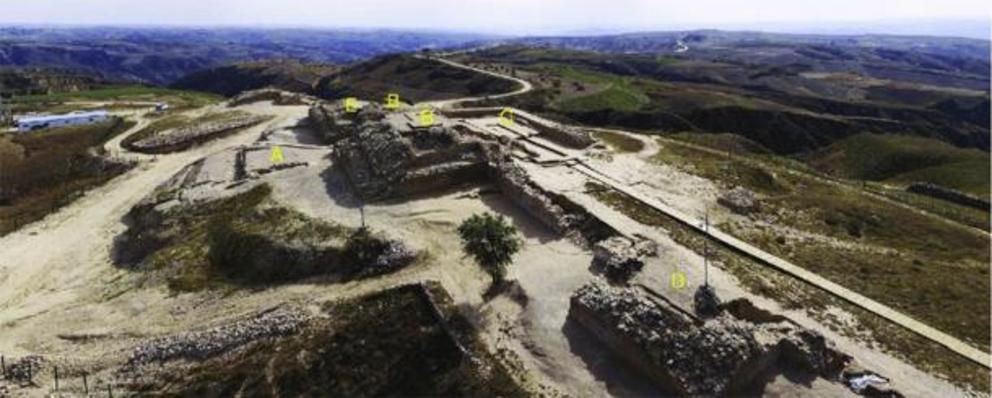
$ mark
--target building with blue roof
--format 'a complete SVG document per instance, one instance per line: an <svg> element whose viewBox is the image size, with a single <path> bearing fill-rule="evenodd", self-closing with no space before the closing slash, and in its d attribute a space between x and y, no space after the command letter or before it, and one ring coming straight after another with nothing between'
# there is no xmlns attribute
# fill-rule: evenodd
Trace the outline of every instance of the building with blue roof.
<svg viewBox="0 0 992 398"><path fill-rule="evenodd" d="M75 125L82 125L102 122L107 120L109 116L108 112L104 110L95 110L97 111L75 112L59 115L29 116L17 118L15 122L20 132L26 132L48 128L61 127Z"/></svg>

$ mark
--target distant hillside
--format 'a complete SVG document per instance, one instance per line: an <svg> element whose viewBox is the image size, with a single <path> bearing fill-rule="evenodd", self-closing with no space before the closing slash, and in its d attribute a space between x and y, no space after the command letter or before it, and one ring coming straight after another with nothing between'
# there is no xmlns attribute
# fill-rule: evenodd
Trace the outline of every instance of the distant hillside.
<svg viewBox="0 0 992 398"><path fill-rule="evenodd" d="M0 66L58 68L91 73L110 80L160 84L167 84L191 73L209 68L240 62L277 59L290 59L328 63L349 63L388 53L416 51L425 48L447 48L486 38L482 35L381 30L312 30L298 29L196 28L116 28L97 27L77 28L38 28L0 27Z"/></svg>
<svg viewBox="0 0 992 398"><path fill-rule="evenodd" d="M836 142L830 146L810 155L808 161L816 169L845 178L900 183L931 182L988 199L990 187L989 153L974 149L958 148L936 140L917 137L870 134L860 134Z"/></svg>
<svg viewBox="0 0 992 398"><path fill-rule="evenodd" d="M462 62L513 68L535 84L536 90L530 94L501 101L539 112L555 114L586 124L672 132L685 131L739 134L780 154L808 152L861 132L888 133L935 138L956 146L988 149L990 141L988 125L988 62L978 58L963 59L958 70L945 65L918 66L883 47L870 54L886 53L892 58L881 64L863 48L844 45L815 47L762 41L745 49L753 55L746 57L742 48L700 51L689 50L676 54L622 54L522 46L502 46L456 56ZM871 76L884 67L906 73L887 73L888 78ZM982 81L982 89L960 88L958 83ZM686 40L706 41L703 37L685 37ZM840 64L830 60L848 58Z"/></svg>
<svg viewBox="0 0 992 398"><path fill-rule="evenodd" d="M171 88L209 92L225 96L232 96L244 91L266 87L273 87L289 91L304 93L313 93L315 85L322 77L333 74L341 68L332 65L312 64L307 64L294 61L262 61L224 66L193 73L182 78L171 85Z"/></svg>
<svg viewBox="0 0 992 398"><path fill-rule="evenodd" d="M44 68L10 68L0 67L0 94L6 97L13 95L30 95L47 94L57 92L72 92L86 90L105 83L100 77L88 74L56 69Z"/></svg>
<svg viewBox="0 0 992 398"><path fill-rule="evenodd" d="M638 33L587 37L540 37L517 39L513 43L562 49L631 54L675 55L679 57L739 64L761 64L807 72L820 72L857 71L876 78L905 80L921 83L985 90L989 87L990 42L986 40L940 37L873 35L810 35L700 30L694 31Z"/></svg>
<svg viewBox="0 0 992 398"><path fill-rule="evenodd" d="M349 96L378 101L385 97L388 93L398 93L404 102L416 102L464 96L477 96L500 93L514 90L518 87L514 82L450 66L437 62L408 55L388 55L350 66L333 75L325 77L318 82L315 93L322 98L338 98Z"/></svg>

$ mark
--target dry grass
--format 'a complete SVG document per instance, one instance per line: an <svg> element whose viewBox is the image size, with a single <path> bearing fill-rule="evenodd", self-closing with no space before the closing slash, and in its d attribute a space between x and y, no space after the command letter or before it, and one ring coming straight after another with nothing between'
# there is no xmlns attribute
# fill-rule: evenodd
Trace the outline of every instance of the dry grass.
<svg viewBox="0 0 992 398"><path fill-rule="evenodd" d="M104 162L89 153L114 136L130 128L135 123L119 119L114 119L106 123L45 130L31 133L0 136L0 235L11 232L28 223L41 219L80 196L87 190L97 186L127 170L128 166Z"/></svg>
<svg viewBox="0 0 992 398"><path fill-rule="evenodd" d="M942 377L961 387L974 389L978 391L988 391L990 387L987 369L968 360L945 348L849 303L840 300L819 289L815 288L774 270L683 225L676 220L627 196L600 185L588 184L587 191L599 200L641 223L665 229L676 242L698 253L706 250L714 264L736 277L745 289L752 293L773 299L787 308L800 309L829 328L846 336L874 345L926 371ZM835 307L853 315L858 322L853 326L838 321L824 310Z"/></svg>

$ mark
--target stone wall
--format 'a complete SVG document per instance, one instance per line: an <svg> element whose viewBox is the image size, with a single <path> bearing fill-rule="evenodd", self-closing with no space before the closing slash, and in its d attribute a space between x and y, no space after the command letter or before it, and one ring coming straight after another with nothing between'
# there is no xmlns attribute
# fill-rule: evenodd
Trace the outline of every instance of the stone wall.
<svg viewBox="0 0 992 398"><path fill-rule="evenodd" d="M833 345L817 332L802 328L788 320L764 316L761 323L753 323L722 311L704 321L690 315L670 302L652 300L637 289L610 287L596 281L582 287L573 294L569 313L570 320L577 322L629 363L664 389L679 396L722 396L738 394L765 378L777 363L813 377L821 376L836 381L851 361L850 357L833 349Z"/></svg>
<svg viewBox="0 0 992 398"><path fill-rule="evenodd" d="M920 182L914 182L907 187L906 191L940 199L965 206L987 211L990 209L990 202L986 200L972 196L968 194L948 188L930 183Z"/></svg>
<svg viewBox="0 0 992 398"><path fill-rule="evenodd" d="M445 163L418 169L406 174L393 188L392 192L400 196L417 195L447 189L461 184L482 182L487 179L487 168L484 163L463 161Z"/></svg>
<svg viewBox="0 0 992 398"><path fill-rule="evenodd" d="M268 119L266 116L252 115L222 121L202 123L164 132L135 142L129 145L131 150L148 153L164 153L182 150L224 134L248 127L256 125Z"/></svg>

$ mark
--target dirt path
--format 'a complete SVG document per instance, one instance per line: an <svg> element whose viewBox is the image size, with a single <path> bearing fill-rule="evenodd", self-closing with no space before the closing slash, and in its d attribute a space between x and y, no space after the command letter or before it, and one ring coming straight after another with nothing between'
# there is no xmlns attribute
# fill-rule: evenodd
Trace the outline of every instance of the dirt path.
<svg viewBox="0 0 992 398"><path fill-rule="evenodd" d="M60 308L69 307L91 299L86 295L100 289L97 285L121 272L111 266L110 249L114 237L126 229L121 219L130 209L156 186L169 178L186 165L208 154L226 148L252 142L266 128L285 122L290 115L285 109L273 107L276 118L269 122L195 148L187 151L144 159L136 168L87 193L84 197L40 221L29 225L0 239L0 286L0 329L0 335L10 324ZM17 340L0 339L0 351L16 351ZM118 146L120 140L138 130L140 123L115 141Z"/></svg>
<svg viewBox="0 0 992 398"><path fill-rule="evenodd" d="M442 58L429 58L450 66L475 72L515 82L521 86L519 89L509 92L487 96L471 97L466 97L444 100L424 102L423 104L437 108L442 109L452 108L456 105L461 103L478 101L488 99L496 99L514 96L524 94L533 90L533 85L526 80L481 69L462 64ZM417 57L422 57L418 54Z"/></svg>
<svg viewBox="0 0 992 398"><path fill-rule="evenodd" d="M618 179L580 159L570 167L640 202L666 214L701 233L705 234L728 246L736 249L786 274L816 287L934 342L939 344L968 359L987 368L992 367L992 358L989 354L917 320L901 312L866 297L805 269L757 248L715 228L701 228L696 217L688 215L622 182ZM516 78L474 68L444 59L437 59L443 63L518 82L523 80ZM515 108L514 113L526 115L530 118L553 125L562 125ZM590 128L582 126L571 126L577 128L631 135L630 132L614 129ZM528 85L521 90L501 95L503 97L520 94L532 88ZM447 100L443 105L450 106L465 100ZM821 179L828 183L841 184L838 182ZM887 202L893 202L886 198L878 198ZM899 206L907 206L898 202Z"/></svg>

